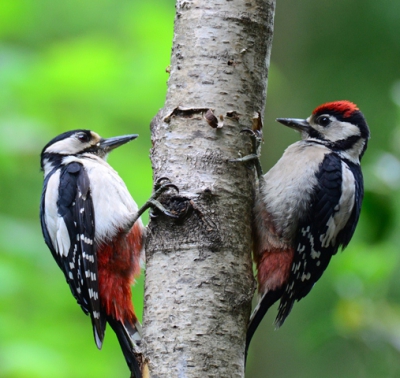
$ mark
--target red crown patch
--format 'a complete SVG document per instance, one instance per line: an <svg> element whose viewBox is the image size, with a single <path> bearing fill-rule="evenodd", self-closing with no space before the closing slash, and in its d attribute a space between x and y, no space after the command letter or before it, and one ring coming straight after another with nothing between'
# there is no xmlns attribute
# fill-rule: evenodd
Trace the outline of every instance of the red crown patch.
<svg viewBox="0 0 400 378"><path fill-rule="evenodd" d="M334 112L341 113L346 118L350 117L354 112L359 110L359 109L356 104L346 100L330 102L321 105L316 108L313 112L313 114L317 114L317 113L321 114L325 112Z"/></svg>

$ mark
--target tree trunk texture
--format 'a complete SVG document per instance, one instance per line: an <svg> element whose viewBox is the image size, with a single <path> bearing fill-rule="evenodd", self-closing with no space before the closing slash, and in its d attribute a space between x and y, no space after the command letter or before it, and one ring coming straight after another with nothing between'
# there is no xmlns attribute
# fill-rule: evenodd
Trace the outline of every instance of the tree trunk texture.
<svg viewBox="0 0 400 378"><path fill-rule="evenodd" d="M162 203L178 212L189 209L185 218L177 221L162 215L150 221L146 250L146 267L144 325L144 354L149 359L150 377L156 378L244 377L244 358L245 336L255 285L251 261L252 239L251 232L252 210L256 178L252 164L236 163L228 161L251 153L251 144L248 136L239 133L242 128L251 128L256 114L263 115L265 102L270 52L272 43L275 0L177 0L175 27L167 95L165 105L153 120L151 127L153 147L151 151L154 180L167 176L181 191L178 195L171 190L163 196Z"/></svg>

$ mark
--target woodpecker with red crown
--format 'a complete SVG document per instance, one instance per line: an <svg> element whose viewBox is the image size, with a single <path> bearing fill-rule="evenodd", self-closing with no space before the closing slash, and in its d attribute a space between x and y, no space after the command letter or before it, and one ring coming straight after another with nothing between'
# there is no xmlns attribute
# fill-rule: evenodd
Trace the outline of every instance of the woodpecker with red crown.
<svg viewBox="0 0 400 378"><path fill-rule="evenodd" d="M131 378L142 378L140 364L136 357L140 351L140 325L134 312L131 297L131 287L135 276L139 275L143 252L145 229L139 216L151 205L165 210L155 199L159 193L169 187L177 188L171 184L160 185L157 191L143 207L139 209L119 175L106 161L107 154L114 149L136 138L136 134L104 139L91 130L73 130L62 134L51 140L43 149L41 155L41 167L44 172L44 183L40 208L41 225L45 241L57 263L63 272L72 293L84 312L90 316L96 345L101 350L107 322L114 330L131 373Z"/></svg>
<svg viewBox="0 0 400 378"><path fill-rule="evenodd" d="M280 299L275 325L281 327L290 312L294 303L307 295L326 269L332 257L340 247L344 249L351 240L359 218L363 194L363 178L360 165L360 161L366 149L370 133L365 118L356 105L348 101L337 101L324 104L316 108L308 119L279 118L277 121L301 133L302 139L288 147L279 161L262 177L261 168L256 153L249 158L256 158L260 189L256 196L254 215L254 257L257 267L258 288L260 300L250 319L246 345L246 353L252 337L265 314L272 305Z"/></svg>

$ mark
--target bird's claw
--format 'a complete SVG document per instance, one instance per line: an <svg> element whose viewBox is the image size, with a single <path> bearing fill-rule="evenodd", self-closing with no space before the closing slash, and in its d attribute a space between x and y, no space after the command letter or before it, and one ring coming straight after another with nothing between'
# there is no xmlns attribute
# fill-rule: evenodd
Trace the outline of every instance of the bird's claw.
<svg viewBox="0 0 400 378"><path fill-rule="evenodd" d="M249 128L245 128L240 131L241 134L249 134L252 142L252 153L243 157L235 159L230 159L229 162L242 162L255 161L256 168L258 177L262 176L262 170L260 162L260 148L262 140L262 134L261 130L253 130Z"/></svg>
<svg viewBox="0 0 400 378"><path fill-rule="evenodd" d="M150 199L148 202L150 203L150 207L152 207L152 210L156 208L157 209L163 213L165 215L169 217L177 219L179 217L168 210L158 201L154 199ZM158 217L158 214L157 214L152 211L150 211L150 218L152 218L153 219Z"/></svg>
<svg viewBox="0 0 400 378"><path fill-rule="evenodd" d="M162 193L170 188L175 189L179 194L179 188L175 185L171 183L167 177L160 177L156 182L154 186L155 191L149 199L137 212L134 218L133 218L131 226L130 225L129 230L139 218L148 208L157 209L161 212L169 217L174 218L179 218L179 217L166 209L157 199ZM150 217L154 218L158 216L152 211L150 211ZM167 182L163 184L163 181L167 181Z"/></svg>
<svg viewBox="0 0 400 378"><path fill-rule="evenodd" d="M180 218L174 214L170 211L165 208L157 199L163 192L171 188L175 190L179 194L179 189L176 185L172 183L168 177L159 177L156 181L154 188L155 190L154 194L151 196L148 202L150 208L157 209L165 215L172 218ZM150 213L150 217L154 219L159 216L152 211Z"/></svg>
<svg viewBox="0 0 400 378"><path fill-rule="evenodd" d="M167 177L162 177L158 179L157 178L155 185L155 195L156 193L160 194L164 191L170 188L171 188L175 189L178 194L179 192L179 188L171 182L169 178ZM167 183L163 184L162 182L165 181L167 181Z"/></svg>
<svg viewBox="0 0 400 378"><path fill-rule="evenodd" d="M253 130L249 128L245 128L241 130L240 133L243 134L247 133L251 139L253 143L253 148L258 150L260 146L263 139L261 130Z"/></svg>
<svg viewBox="0 0 400 378"><path fill-rule="evenodd" d="M250 134L250 137L259 138L261 141L262 137L262 134L260 130L253 130L249 128L243 128L240 132L241 134L246 133Z"/></svg>

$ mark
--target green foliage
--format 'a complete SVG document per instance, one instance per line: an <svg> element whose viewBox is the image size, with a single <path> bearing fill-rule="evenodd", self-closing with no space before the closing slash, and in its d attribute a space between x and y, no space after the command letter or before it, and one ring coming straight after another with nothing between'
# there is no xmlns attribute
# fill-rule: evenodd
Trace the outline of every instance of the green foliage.
<svg viewBox="0 0 400 378"><path fill-rule="evenodd" d="M0 2L0 378L93 377L127 376L127 369L113 333L108 330L102 352L95 349L89 320L77 306L62 275L42 240L38 216L42 179L39 169L39 155L42 148L52 137L66 130L78 128L92 129L105 137L139 132L140 138L110 155L110 162L124 179L138 204L144 203L151 191L151 167L148 157L150 145L149 123L164 101L173 30L174 2L170 0L138 2L126 0L65 0L8 0ZM397 2L307 0L299 2L278 0L265 126L264 168L273 165L286 146L299 137L272 121L277 117L306 117L316 105L326 101L348 99L358 103L371 126L372 138L363 162L366 192L360 223L355 236L346 251L333 258L331 265L307 298L298 303L282 329L273 333L274 308L268 314L250 349L248 373L250 377L397 377L400 373L400 286L397 273L399 269L400 185L400 86L398 66L400 50L400 10ZM143 281L141 277L136 285L133 301L140 318L142 311Z"/></svg>

